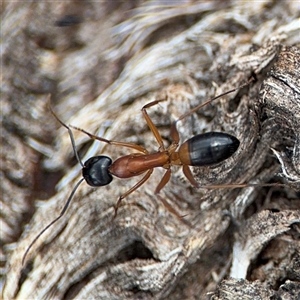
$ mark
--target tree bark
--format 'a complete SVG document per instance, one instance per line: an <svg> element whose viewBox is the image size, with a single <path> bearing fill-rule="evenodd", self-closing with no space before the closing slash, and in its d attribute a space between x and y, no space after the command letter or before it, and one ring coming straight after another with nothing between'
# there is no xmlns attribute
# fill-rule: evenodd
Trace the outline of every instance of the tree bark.
<svg viewBox="0 0 300 300"><path fill-rule="evenodd" d="M292 2L263 2L253 5L248 2L220 2L205 1L159 7L153 2L69 2L59 4L47 2L33 3L10 3L3 5L3 86L2 101L3 133L1 154L2 190L1 251L5 261L3 268L3 299L239 299L256 296L260 299L275 297L290 299L300 291L300 247L299 236L300 214L300 60L299 7ZM170 126L179 116L209 98L244 84L252 77L256 79L250 85L218 99L177 124L181 142L197 134L210 131L222 131L236 136L241 143L237 152L224 162L208 167L193 167L193 174L201 188L193 188L178 167L173 167L170 181L157 197L154 192L165 171L161 168L155 169L149 180L122 202L117 217L113 220L114 206L119 196L136 184L140 178L116 179L107 187L93 188L84 183L79 187L65 215L39 238L30 251L22 267L22 257L35 236L60 213L74 186L81 178L80 166L74 158L68 133L51 115L46 98L51 94L51 106L63 121L108 139L139 144L154 153L159 147L139 109L154 99L168 99L147 110L166 146L171 143ZM74 131L76 145L83 160L95 155L103 154L115 159L132 152L124 147L116 147L96 141L92 143L84 133ZM249 184L244 188L231 188L229 184ZM185 217L178 218L172 210ZM272 186L261 185L278 183Z"/></svg>

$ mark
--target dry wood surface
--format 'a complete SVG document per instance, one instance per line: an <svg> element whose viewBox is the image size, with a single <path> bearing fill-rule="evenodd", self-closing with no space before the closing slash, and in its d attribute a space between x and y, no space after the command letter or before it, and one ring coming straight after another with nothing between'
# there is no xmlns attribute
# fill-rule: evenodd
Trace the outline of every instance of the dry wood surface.
<svg viewBox="0 0 300 300"><path fill-rule="evenodd" d="M267 1L118 1L6 2L2 4L1 33L2 64L1 105L2 134L1 149L1 286L3 299L257 299L299 299L300 295L300 28L300 1ZM154 153L158 146L141 113L142 106L155 99L168 99L147 111L161 134L166 146L171 143L170 125L182 114L209 98L244 84L252 77L256 78L254 82L239 90L213 102L177 124L181 142L197 134L210 131L222 131L236 136L241 143L237 152L224 162L208 167L193 167L193 173L201 188L196 189L187 181L179 167L173 167L171 180L158 196L153 193L165 171L158 167L147 182L123 201L116 218L112 219L117 198L134 185L140 178L116 179L107 187L93 188L84 183L79 187L65 216L43 234L30 251L22 267L22 258L26 249L37 234L59 214L74 186L81 177L81 167L75 159L67 131L55 120L46 103L49 93L53 109L63 121L108 139L139 144ZM83 160L102 153L115 159L132 151L91 140L81 132L74 131L76 145ZM250 184L245 188L224 188L224 184ZM184 217L180 220L163 202ZM263 187L258 185L279 182L277 186ZM223 185L209 190L206 185Z"/></svg>

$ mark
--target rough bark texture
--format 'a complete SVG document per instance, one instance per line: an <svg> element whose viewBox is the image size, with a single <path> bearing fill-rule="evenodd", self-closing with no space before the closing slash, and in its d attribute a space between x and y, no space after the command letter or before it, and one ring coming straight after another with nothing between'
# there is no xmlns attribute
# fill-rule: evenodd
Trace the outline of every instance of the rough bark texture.
<svg viewBox="0 0 300 300"><path fill-rule="evenodd" d="M168 6L157 6L157 2L91 2L65 1L60 3L47 1L38 3L20 2L3 4L2 23L2 106L1 181L2 189L1 210L1 239L3 299L296 299L300 298L300 199L300 37L299 2L285 1L234 1L168 2ZM208 98L244 84L252 75L257 79L254 83L207 106L178 124L181 142L200 132L221 131L234 135L242 142L237 152L229 160L210 167L192 169L200 186L241 183L262 184L282 181L286 186L208 189L191 187L179 168L173 168L170 181L157 198L153 193L165 171L159 167L144 185L123 201L116 218L112 221L113 207L119 196L135 184L139 178L124 180L115 179L109 186L95 189L83 184L79 187L65 216L41 236L31 250L23 267L21 261L26 248L38 233L59 214L73 187L81 175L80 168L74 159L68 132L58 124L50 113L46 100L50 93L52 106L62 120L108 139L138 143L152 151L157 151L158 146L139 110L150 100L167 97L167 101L148 110L166 145L170 143L170 124L181 115ZM108 146L99 142L91 143L83 133L74 132L77 147L84 159L103 152L114 159L130 152L125 148ZM179 219L166 208L160 198L185 218Z"/></svg>

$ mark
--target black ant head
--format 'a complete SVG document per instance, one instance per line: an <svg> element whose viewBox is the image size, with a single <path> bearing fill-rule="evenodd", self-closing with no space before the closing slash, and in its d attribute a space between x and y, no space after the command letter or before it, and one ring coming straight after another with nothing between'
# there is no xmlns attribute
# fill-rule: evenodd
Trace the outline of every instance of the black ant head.
<svg viewBox="0 0 300 300"><path fill-rule="evenodd" d="M32 247L42 234L46 231L64 215L68 208L75 193L77 189L84 180L91 186L95 187L107 185L111 182L113 178L109 171L109 168L112 163L112 161L109 157L105 156L96 156L89 159L83 164L80 158L76 149L74 137L72 132L69 126L68 126L59 119L52 109L50 103L50 94L48 100L49 109L58 122L67 129L70 137L73 150L76 157L78 161L82 167L82 174L83 176L73 189L68 199L59 216L57 217L44 228L34 239L28 247L25 252L22 259L22 265L24 265L27 255Z"/></svg>
<svg viewBox="0 0 300 300"><path fill-rule="evenodd" d="M87 183L91 186L96 187L108 185L112 180L113 178L109 171L109 168L112 163L112 161L109 157L105 156L96 156L89 158L84 164L84 165L82 169L82 174Z"/></svg>

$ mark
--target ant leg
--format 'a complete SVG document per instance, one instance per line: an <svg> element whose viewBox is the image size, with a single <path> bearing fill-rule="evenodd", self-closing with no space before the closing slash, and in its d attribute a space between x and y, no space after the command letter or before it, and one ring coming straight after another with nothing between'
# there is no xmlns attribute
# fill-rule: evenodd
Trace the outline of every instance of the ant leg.
<svg viewBox="0 0 300 300"><path fill-rule="evenodd" d="M167 184L170 179L171 171L171 169L169 168L164 175L160 182L156 188L154 193L157 194L159 193L161 189L163 189L166 184Z"/></svg>
<svg viewBox="0 0 300 300"><path fill-rule="evenodd" d="M119 197L119 198L116 204L114 210L115 208L115 213L113 219L117 216L117 212L122 200L128 196L130 194L136 190L148 180L151 175L153 171L153 169L150 169L142 179L125 193Z"/></svg>
<svg viewBox="0 0 300 300"><path fill-rule="evenodd" d="M173 143L171 144L178 146L180 138L179 139L179 135L176 125L178 120L176 120L176 121L172 123L170 131L170 135L173 141Z"/></svg>
<svg viewBox="0 0 300 300"><path fill-rule="evenodd" d="M183 165L182 168L183 168L183 172L186 177L194 187L198 188L199 186L197 182L193 176L191 171L188 165Z"/></svg>
<svg viewBox="0 0 300 300"><path fill-rule="evenodd" d="M136 150L145 154L149 154L149 153L146 149L141 146L135 144L123 142L112 141L99 137L88 132L80 128L71 125L67 125L62 121L59 118L52 109L50 101L50 94L47 99L49 109L52 114L61 125L65 127L68 131L70 136L73 147L73 149L76 149L75 144L74 138L72 132L70 128L80 131L84 133L94 140L98 140L106 143L112 145L121 146L129 148ZM77 151L74 151L78 161L79 161L83 167L83 165L78 156Z"/></svg>
<svg viewBox="0 0 300 300"><path fill-rule="evenodd" d="M155 137L159 145L159 151L161 152L165 151L165 149L162 138L157 128L153 123L146 110L146 109L158 104L160 102L168 100L166 99L159 99L161 100L156 100L149 103L144 106L143 105L142 112L144 117L151 131Z"/></svg>
<svg viewBox="0 0 300 300"><path fill-rule="evenodd" d="M161 180L157 187L155 191L156 196L164 205L167 210L178 218L178 219L183 220L183 217L186 215L180 215L165 199L158 194L163 187L167 184L170 178L171 173L171 169L168 169Z"/></svg>
<svg viewBox="0 0 300 300"><path fill-rule="evenodd" d="M160 191L160 190L164 188L164 187L168 182L170 178L171 173L171 169L169 168L164 175L157 187L155 191L156 196L158 197L161 202L162 200L162 202L167 210L173 214L179 219L182 219L183 216L180 215L165 199L158 194Z"/></svg>
<svg viewBox="0 0 300 300"><path fill-rule="evenodd" d="M178 213L164 198L159 195L156 195L163 204L168 211L173 214L179 219L182 220L185 215L183 215L183 216Z"/></svg>
<svg viewBox="0 0 300 300"><path fill-rule="evenodd" d="M253 76L248 82L236 88L219 95L215 97L209 99L204 102L193 108L189 111L181 115L171 126L170 134L174 142L172 143L176 145L179 143L179 136L178 131L176 127L177 122L178 122L191 115L197 111L201 108L214 101L215 100L220 98L226 95L242 88L245 86L249 85L254 80Z"/></svg>
<svg viewBox="0 0 300 300"><path fill-rule="evenodd" d="M242 85L238 87L223 93L207 100L204 102L193 108L189 111L180 116L175 122L176 123L181 120L182 120L187 117L191 115L197 111L201 108L212 102L217 99L218 99L224 96L242 88L250 84L254 79L252 76L249 81Z"/></svg>
<svg viewBox="0 0 300 300"><path fill-rule="evenodd" d="M70 127L74 129L82 132L89 136L91 139L98 140L105 143L112 145L125 147L130 148L136 150L145 154L149 154L149 152L143 147L139 145L131 143L121 142L108 140L104 138L102 138L90 133L85 130L72 125L69 125Z"/></svg>

